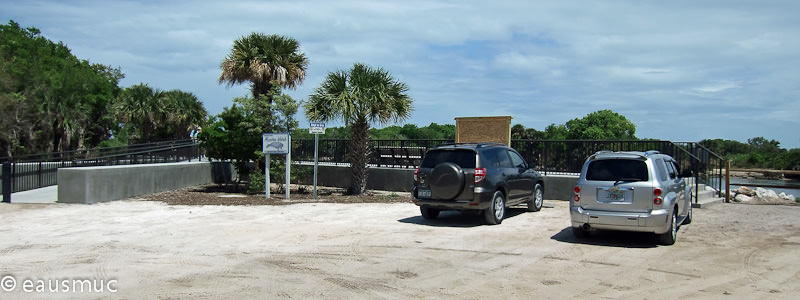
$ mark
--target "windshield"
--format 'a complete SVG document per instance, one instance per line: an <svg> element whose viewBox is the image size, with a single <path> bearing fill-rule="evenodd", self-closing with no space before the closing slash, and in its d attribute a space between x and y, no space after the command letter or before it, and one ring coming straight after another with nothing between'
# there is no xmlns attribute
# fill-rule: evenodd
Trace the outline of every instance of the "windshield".
<svg viewBox="0 0 800 300"><path fill-rule="evenodd" d="M648 174L647 167L644 161L628 159L606 159L604 160L596 160L591 162L587 170L586 179L594 181L648 181Z"/></svg>
<svg viewBox="0 0 800 300"><path fill-rule="evenodd" d="M434 150L428 152L422 162L421 167L426 168L432 168L441 163L450 162L457 164L462 168L475 168L476 158L475 152L470 150Z"/></svg>

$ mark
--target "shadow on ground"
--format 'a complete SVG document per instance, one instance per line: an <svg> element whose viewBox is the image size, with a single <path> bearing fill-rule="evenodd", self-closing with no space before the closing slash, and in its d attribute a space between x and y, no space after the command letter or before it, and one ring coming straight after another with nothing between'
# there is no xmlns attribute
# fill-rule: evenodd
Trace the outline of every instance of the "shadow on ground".
<svg viewBox="0 0 800 300"><path fill-rule="evenodd" d="M551 239L561 242L576 244L629 248L653 248L658 246L656 237L650 233L600 230L595 230L584 237L576 238L572 232L572 228L568 226L551 237Z"/></svg>
<svg viewBox="0 0 800 300"><path fill-rule="evenodd" d="M485 224L483 215L477 212L441 211L438 218L433 220L426 220L420 215L399 219L398 222L412 224L437 227L459 227L464 228L480 226ZM512 218L526 212L526 209L512 208L507 208L505 219Z"/></svg>

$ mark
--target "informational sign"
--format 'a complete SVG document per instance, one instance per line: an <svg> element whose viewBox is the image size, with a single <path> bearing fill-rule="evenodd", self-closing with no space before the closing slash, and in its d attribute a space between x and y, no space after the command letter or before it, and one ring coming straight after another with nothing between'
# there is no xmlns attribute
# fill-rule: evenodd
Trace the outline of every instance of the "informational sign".
<svg viewBox="0 0 800 300"><path fill-rule="evenodd" d="M325 123L323 122L310 122L309 131L310 134L324 134L325 132Z"/></svg>
<svg viewBox="0 0 800 300"><path fill-rule="evenodd" d="M262 136L262 145L263 149L262 152L266 154L287 154L289 151L289 133L264 133Z"/></svg>
<svg viewBox="0 0 800 300"><path fill-rule="evenodd" d="M314 164L313 187L313 193L314 199L318 199L317 190L317 182L318 160L319 136L319 134L324 134L325 130L325 122L310 122L309 133L313 134L315 135L314 158Z"/></svg>
<svg viewBox="0 0 800 300"><path fill-rule="evenodd" d="M266 172L265 177L265 195L268 200L270 197L270 176L269 172L270 168L270 154L282 154L286 155L285 172L286 185L285 192L286 199L288 200L290 196L290 179L291 157L290 144L291 146L291 139L289 133L264 133L262 136L262 151L265 155L265 168Z"/></svg>

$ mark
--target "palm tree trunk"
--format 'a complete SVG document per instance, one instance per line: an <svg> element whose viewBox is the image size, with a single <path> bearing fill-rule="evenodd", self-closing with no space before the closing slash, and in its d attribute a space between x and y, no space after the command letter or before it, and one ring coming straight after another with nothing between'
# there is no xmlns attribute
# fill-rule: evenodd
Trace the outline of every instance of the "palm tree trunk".
<svg viewBox="0 0 800 300"><path fill-rule="evenodd" d="M270 94L270 92L272 88L272 84L268 82L258 81L254 81L251 88L252 94L254 99L258 99L259 95L263 95L267 97L270 104L272 104L272 97Z"/></svg>
<svg viewBox="0 0 800 300"><path fill-rule="evenodd" d="M368 133L369 129L369 124L365 118L361 118L352 125L352 137L350 153L350 159L352 175L351 187L350 192L354 195L360 195L366 191L367 173L367 164L371 150L369 147L369 137Z"/></svg>

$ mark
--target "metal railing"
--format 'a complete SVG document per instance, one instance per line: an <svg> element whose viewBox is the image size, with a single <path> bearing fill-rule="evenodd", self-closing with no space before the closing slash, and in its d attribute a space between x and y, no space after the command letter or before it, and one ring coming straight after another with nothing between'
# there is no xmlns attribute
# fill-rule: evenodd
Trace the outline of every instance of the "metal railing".
<svg viewBox="0 0 800 300"><path fill-rule="evenodd" d="M682 170L692 170L695 177L693 184L696 191L701 183L711 187L720 195L723 191L722 178L724 174L725 161L722 157L699 144L694 142L677 142L652 140L512 140L511 144L534 168L545 175L578 175L587 157L601 150L622 151L642 151L655 150L674 157ZM380 167L415 168L420 165L421 158L430 147L453 142L450 140L371 140L370 145L371 152L369 164ZM348 165L349 140L337 139L319 139L319 162L337 165ZM293 161L313 161L314 140L305 139L293 140L292 151ZM694 196L696 202L697 192Z"/></svg>
<svg viewBox="0 0 800 300"><path fill-rule="evenodd" d="M1 183L0 188L4 202L10 202L10 194L50 186L57 184L57 172L58 168L71 167L104 166L174 162L190 160L199 157L200 151L198 144L191 140L168 141L124 146L38 154L0 158L2 165L0 172Z"/></svg>

